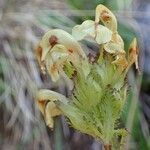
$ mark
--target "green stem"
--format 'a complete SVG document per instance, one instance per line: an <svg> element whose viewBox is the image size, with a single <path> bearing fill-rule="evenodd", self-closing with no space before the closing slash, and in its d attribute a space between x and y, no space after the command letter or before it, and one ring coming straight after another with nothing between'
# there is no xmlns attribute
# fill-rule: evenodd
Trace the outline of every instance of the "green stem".
<svg viewBox="0 0 150 150"><path fill-rule="evenodd" d="M61 118L60 117L56 117L54 121L54 149L57 150L62 150L63 148L62 135L61 120L60 121Z"/></svg>

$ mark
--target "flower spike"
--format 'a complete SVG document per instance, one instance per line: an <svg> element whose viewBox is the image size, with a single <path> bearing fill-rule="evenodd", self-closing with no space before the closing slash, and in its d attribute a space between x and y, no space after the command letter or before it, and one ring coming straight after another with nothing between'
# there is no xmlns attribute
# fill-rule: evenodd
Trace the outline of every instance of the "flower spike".
<svg viewBox="0 0 150 150"><path fill-rule="evenodd" d="M71 126L82 132L90 135L97 139L101 140L104 144L104 149L119 149L123 146L119 139L124 140L127 134L126 130L118 126L118 122L122 111L126 101L126 97L128 89L127 87L126 76L127 72L133 63L135 63L138 70L138 57L137 40L133 39L129 49L128 56L124 50L124 43L117 31L117 20L113 13L106 7L100 4L96 8L95 21L89 20L84 21L81 25L76 25L72 31L72 36L68 33L62 30L58 29L51 30L47 32L39 43L36 52L37 59L43 71L46 69L54 82L58 81L62 75L66 79L70 78L74 87L67 98L63 95L56 92L44 89L39 91L37 95L37 104L45 119L47 125L52 129L54 125L54 117L63 114L68 120ZM99 53L95 56L91 57L95 60L87 59L86 55L77 41L80 41L87 38L94 40L99 46ZM103 22L104 26L99 24L100 21ZM113 141L117 141L115 146Z"/></svg>

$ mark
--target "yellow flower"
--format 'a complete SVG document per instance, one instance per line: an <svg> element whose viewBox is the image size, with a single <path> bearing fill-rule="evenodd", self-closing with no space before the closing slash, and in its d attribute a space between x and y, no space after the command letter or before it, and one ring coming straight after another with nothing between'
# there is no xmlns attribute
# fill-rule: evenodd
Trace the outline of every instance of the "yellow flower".
<svg viewBox="0 0 150 150"><path fill-rule="evenodd" d="M51 77L53 81L57 81L60 77L60 73L63 71L63 67L67 61L71 62L75 68L78 68L80 65L87 68L86 70L88 70L88 67L87 58L84 52L78 42L68 33L60 29L54 29L52 30L51 30L46 33L45 34L42 39L39 43L37 49L36 47L36 52L37 58L43 72L45 72L45 68L46 68ZM88 74L89 71L85 71L85 75Z"/></svg>
<svg viewBox="0 0 150 150"><path fill-rule="evenodd" d="M104 25L110 29L113 33L117 32L117 22L116 18L112 12L106 7L103 5L101 4L96 7L95 18L95 23L98 24L99 24L100 20L102 21Z"/></svg>
<svg viewBox="0 0 150 150"><path fill-rule="evenodd" d="M110 41L112 37L112 33L109 29L104 26L100 25L97 26L97 30L95 30L95 22L91 20L87 20L85 21L80 25L76 25L72 30L72 34L75 39L79 41L84 39L85 38L91 39L95 40L98 44L102 44L106 43Z"/></svg>
<svg viewBox="0 0 150 150"><path fill-rule="evenodd" d="M61 114L61 110L59 108L57 104L56 106L56 102L60 103L60 102L64 104L67 104L68 102L67 98L61 94L58 93L50 90L45 89L41 89L43 90L38 91L36 98L37 102L37 104L40 110L45 118L46 124L51 128L53 128L54 124L54 122L53 118L60 115Z"/></svg>

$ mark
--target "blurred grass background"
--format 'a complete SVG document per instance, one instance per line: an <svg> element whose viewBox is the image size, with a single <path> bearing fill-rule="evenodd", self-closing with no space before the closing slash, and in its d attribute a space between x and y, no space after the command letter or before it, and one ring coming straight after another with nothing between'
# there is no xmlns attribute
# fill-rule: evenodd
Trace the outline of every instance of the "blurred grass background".
<svg viewBox="0 0 150 150"><path fill-rule="evenodd" d="M80 133L70 128L63 117L56 119L57 130L53 132L46 127L42 117L34 102L36 90L40 88L46 88L56 90L62 93L68 93L63 85L58 86L53 84L48 76L42 75L37 64L35 57L34 49L39 40L45 32L51 28L61 28L71 33L71 29L74 25L79 24L86 19L94 19L94 10L96 6L101 3L110 8L116 15L119 21L119 32L123 38L126 45L125 49L127 50L129 44L134 36L137 36L139 41L140 55L140 66L141 74L138 75L134 68L129 72L128 79L130 87L127 103L122 115L120 126L126 126L130 133L127 140L126 149L133 150L150 150L150 90L150 50L149 45L150 3L148 0L101 0L49 0L0 0L0 149L5 150L21 150L25 149L30 150L51 150L55 149L64 150L100 150L102 146L99 142L88 136ZM88 45L89 48L94 50L94 46Z"/></svg>

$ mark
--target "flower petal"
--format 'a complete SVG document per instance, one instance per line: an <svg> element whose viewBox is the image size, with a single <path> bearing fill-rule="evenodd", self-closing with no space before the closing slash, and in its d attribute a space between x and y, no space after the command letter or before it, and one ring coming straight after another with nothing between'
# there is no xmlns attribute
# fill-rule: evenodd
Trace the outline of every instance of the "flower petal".
<svg viewBox="0 0 150 150"><path fill-rule="evenodd" d="M43 37L38 46L36 50L36 55L39 63L44 73L45 71L45 64L48 71L51 76L53 81L57 81L60 77L60 71L64 70L63 69L64 64L68 61L71 62L76 69L82 64L82 60L86 62L87 68L86 70L88 70L88 60L86 55L77 41L68 33L60 29L55 29L47 32Z"/></svg>
<svg viewBox="0 0 150 150"><path fill-rule="evenodd" d="M105 51L106 51L111 54L125 54L125 52L122 48L122 46L116 43L111 41L111 42L104 44L104 47Z"/></svg>
<svg viewBox="0 0 150 150"><path fill-rule="evenodd" d="M61 115L61 111L54 102L48 102L45 107L45 116L44 116L46 121L46 125L50 128L53 128L54 124L53 116L54 117Z"/></svg>
<svg viewBox="0 0 150 150"><path fill-rule="evenodd" d="M52 79L52 81L56 82L60 77L59 76L59 72L63 67L64 64L67 60L69 55L66 48L63 45L57 44L51 49L52 50L48 53L47 54L45 60L46 67L48 72L50 75Z"/></svg>
<svg viewBox="0 0 150 150"><path fill-rule="evenodd" d="M79 41L85 38L86 37L90 37L95 38L95 34L94 21L90 20L88 20L84 21L81 25L75 25L77 26L73 27L72 32L73 37L77 40Z"/></svg>
<svg viewBox="0 0 150 150"><path fill-rule="evenodd" d="M125 56L125 54L120 54L116 56L116 60L111 63L114 64L118 65L118 70L121 72L125 70L127 68L128 64L127 60Z"/></svg>
<svg viewBox="0 0 150 150"><path fill-rule="evenodd" d="M45 89L38 91L36 98L37 100L37 104L40 110L45 118L46 124L51 128L53 128L54 124L53 119L53 117L57 116L61 114L61 110L57 104L56 103L57 101L62 104L66 104L68 103L68 99L64 96L63 95L53 91Z"/></svg>
<svg viewBox="0 0 150 150"><path fill-rule="evenodd" d="M112 36L112 32L107 28L101 25L98 25L96 30L95 28L95 22L91 20L88 20L84 21L81 25L77 25L73 28L72 33L73 37L77 40L79 41L84 39L85 38L95 39L98 44L102 44L110 41Z"/></svg>
<svg viewBox="0 0 150 150"><path fill-rule="evenodd" d="M60 44L64 46L65 47L67 48L65 49L70 49L74 51L79 55L82 57L86 57L85 53L84 52L78 42L68 33L60 29L55 29L51 30L46 33L45 34L42 39L40 43L40 45L43 50L42 56L43 56L42 58L44 59L46 55L45 54L45 53L49 53L47 52L53 48L56 44Z"/></svg>
<svg viewBox="0 0 150 150"><path fill-rule="evenodd" d="M112 12L106 7L103 5L101 4L96 7L95 18L95 23L98 24L99 24L100 21L102 21L104 25L108 28L113 32L117 32L117 22L116 18Z"/></svg>
<svg viewBox="0 0 150 150"><path fill-rule="evenodd" d="M98 44L101 44L106 43L110 41L112 37L112 32L109 30L107 30L109 29L101 25L98 25L96 31L96 38L95 39Z"/></svg>
<svg viewBox="0 0 150 150"><path fill-rule="evenodd" d="M120 35L118 34L113 34L112 37L112 41L118 44L119 46L120 44L121 49L125 50L124 49L124 42Z"/></svg>

